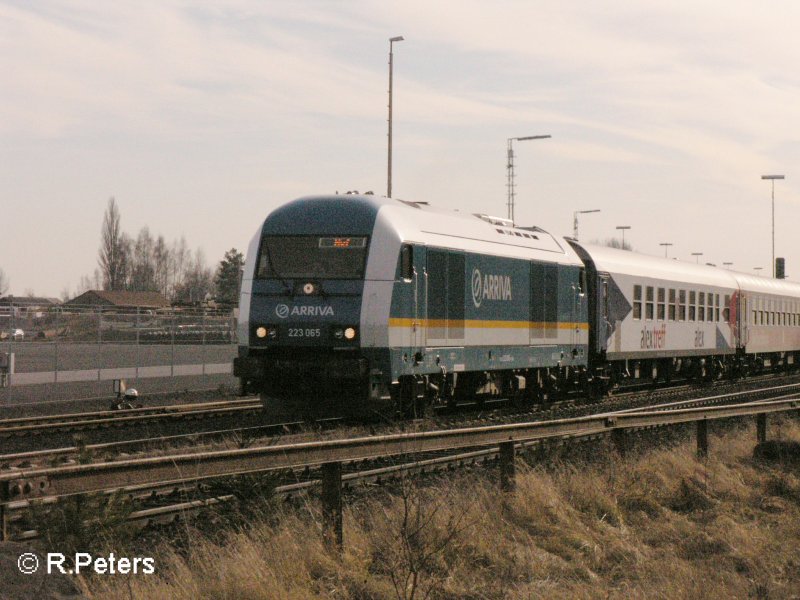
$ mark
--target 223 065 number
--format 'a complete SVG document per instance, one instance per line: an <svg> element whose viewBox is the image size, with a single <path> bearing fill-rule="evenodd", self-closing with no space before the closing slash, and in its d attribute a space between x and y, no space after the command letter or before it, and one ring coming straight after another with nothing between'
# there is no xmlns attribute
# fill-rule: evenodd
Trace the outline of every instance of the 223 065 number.
<svg viewBox="0 0 800 600"><path fill-rule="evenodd" d="M307 337L311 338L316 337L321 337L321 328L289 328L288 333L288 337Z"/></svg>

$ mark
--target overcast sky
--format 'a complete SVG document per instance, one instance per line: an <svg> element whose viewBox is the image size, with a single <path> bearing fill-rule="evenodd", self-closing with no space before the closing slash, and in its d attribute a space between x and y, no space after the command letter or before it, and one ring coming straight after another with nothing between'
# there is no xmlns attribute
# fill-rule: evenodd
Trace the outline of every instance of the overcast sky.
<svg viewBox="0 0 800 600"><path fill-rule="evenodd" d="M616 225L631 225L626 237L638 252L664 256L660 242L671 242L670 255L682 260L731 261L737 270L770 272L771 240L770 185L761 174L784 173L787 179L776 184L776 253L786 257L789 277L800 282L800 173L791 168L800 162L800 2L607 1L600 2L480 0L320 1L133 2L0 0L0 264L11 284L10 293L58 296L96 268L103 212L111 195L120 207L123 230L135 237L142 225L171 241L184 235L191 248L201 247L212 267L231 246L244 251L259 222L275 207L298 196L352 190L386 193L386 136L389 36L406 37L394 46L393 196L505 217L507 137L550 134L552 139L516 142L517 222L571 235L574 210L602 209L580 220L580 239L587 241L614 237Z"/></svg>

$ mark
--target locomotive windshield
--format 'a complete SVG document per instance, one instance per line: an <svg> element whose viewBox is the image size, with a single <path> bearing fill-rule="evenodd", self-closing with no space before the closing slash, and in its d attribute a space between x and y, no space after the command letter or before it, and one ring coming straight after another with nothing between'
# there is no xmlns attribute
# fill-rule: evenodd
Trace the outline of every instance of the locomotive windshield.
<svg viewBox="0 0 800 600"><path fill-rule="evenodd" d="M255 277L265 279L276 278L280 279L309 278L334 279L363 279L369 238L363 236L354 237L350 236L269 236L263 238Z"/></svg>

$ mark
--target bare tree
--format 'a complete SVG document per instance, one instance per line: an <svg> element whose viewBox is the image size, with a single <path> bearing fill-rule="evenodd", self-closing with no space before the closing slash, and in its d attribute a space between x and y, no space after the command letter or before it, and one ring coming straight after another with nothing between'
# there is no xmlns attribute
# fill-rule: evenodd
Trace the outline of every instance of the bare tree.
<svg viewBox="0 0 800 600"><path fill-rule="evenodd" d="M192 304L202 302L213 289L213 273L211 269L206 266L205 259L202 250L198 249L195 254L194 258L186 271L182 281L176 285L175 292L175 300L182 303Z"/></svg>
<svg viewBox="0 0 800 600"><path fill-rule="evenodd" d="M137 291L155 291L157 288L155 282L154 242L147 226L141 229L133 246L131 256L129 289Z"/></svg>
<svg viewBox="0 0 800 600"><path fill-rule="evenodd" d="M387 546L379 548L398 600L413 600L417 598L430 598L444 582L437 572L441 572L446 552L457 553L464 532L477 522L472 516L474 505L458 506L452 501L456 488L450 484L432 489L425 489L404 474L399 481L399 506L387 507L376 519L389 533Z"/></svg>
<svg viewBox="0 0 800 600"><path fill-rule="evenodd" d="M623 242L622 240L615 238L612 238L604 240L603 245L613 248L631 251L634 250L629 242Z"/></svg>
<svg viewBox="0 0 800 600"><path fill-rule="evenodd" d="M153 248L154 282L156 289L166 297L169 297L169 289L170 251L166 244L163 236L159 235Z"/></svg>
<svg viewBox="0 0 800 600"><path fill-rule="evenodd" d="M191 262L191 254L188 248L185 238L181 237L180 241L174 241L170 250L170 259L171 283L168 285L169 297L176 299L177 289L183 285L187 269Z"/></svg>
<svg viewBox="0 0 800 600"><path fill-rule="evenodd" d="M9 281L4 271L0 268L0 296L4 295L8 291L9 287Z"/></svg>
<svg viewBox="0 0 800 600"><path fill-rule="evenodd" d="M83 275L81 278L76 290L76 296L80 295L87 291L94 289L99 289L97 288L93 288L92 281L87 275Z"/></svg>
<svg viewBox="0 0 800 600"><path fill-rule="evenodd" d="M98 262L102 272L104 290L119 290L125 287L125 266L127 259L125 255L126 250L124 240L125 235L120 229L120 213L114 198L109 199L107 210L104 215L101 233L101 244Z"/></svg>

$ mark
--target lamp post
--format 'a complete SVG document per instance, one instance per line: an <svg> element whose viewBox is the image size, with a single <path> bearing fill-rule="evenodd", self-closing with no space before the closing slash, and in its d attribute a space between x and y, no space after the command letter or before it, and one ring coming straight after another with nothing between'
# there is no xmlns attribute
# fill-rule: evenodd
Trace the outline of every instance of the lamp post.
<svg viewBox="0 0 800 600"><path fill-rule="evenodd" d="M772 277L775 278L775 228L775 219L774 196L774 186L775 180L781 180L785 179L785 175L762 175L761 180L770 180L772 185L772 195L771 193L772 201Z"/></svg>
<svg viewBox="0 0 800 600"><path fill-rule="evenodd" d="M508 138L507 155L507 201L508 217L513 223L514 219L514 200L515 196L514 187L514 164L513 141L521 141L552 138L548 133L547 135L539 135Z"/></svg>
<svg viewBox="0 0 800 600"><path fill-rule="evenodd" d="M391 198L392 194L392 110L393 88L393 43L397 42L404 41L404 36L396 36L389 39L390 44L389 61L389 87L388 94L389 98L388 105L388 157L387 180L387 197Z"/></svg>
<svg viewBox="0 0 800 600"><path fill-rule="evenodd" d="M764 268L762 267L754 267L753 270L757 273L755 274L759 274L758 272L762 270Z"/></svg>
<svg viewBox="0 0 800 600"><path fill-rule="evenodd" d="M698 265L699 263L699 257L703 255L703 253L701 252L693 252L695 253L691 253L691 255L696 257L696 261Z"/></svg>
<svg viewBox="0 0 800 600"><path fill-rule="evenodd" d="M581 214L597 213L602 211L599 209L591 209L593 210L574 211L574 219L573 236L576 241L578 238L578 215Z"/></svg>
<svg viewBox="0 0 800 600"><path fill-rule="evenodd" d="M733 264L733 262L722 262L723 266L729 269Z"/></svg>
<svg viewBox="0 0 800 600"><path fill-rule="evenodd" d="M674 244L666 242L665 242L663 243L659 243L659 245L664 247L665 249L665 258L669 257L667 255L668 247L672 246Z"/></svg>
<svg viewBox="0 0 800 600"><path fill-rule="evenodd" d="M631 229L631 226L616 226L616 229L622 231L622 249L625 250L625 230L627 230Z"/></svg>

